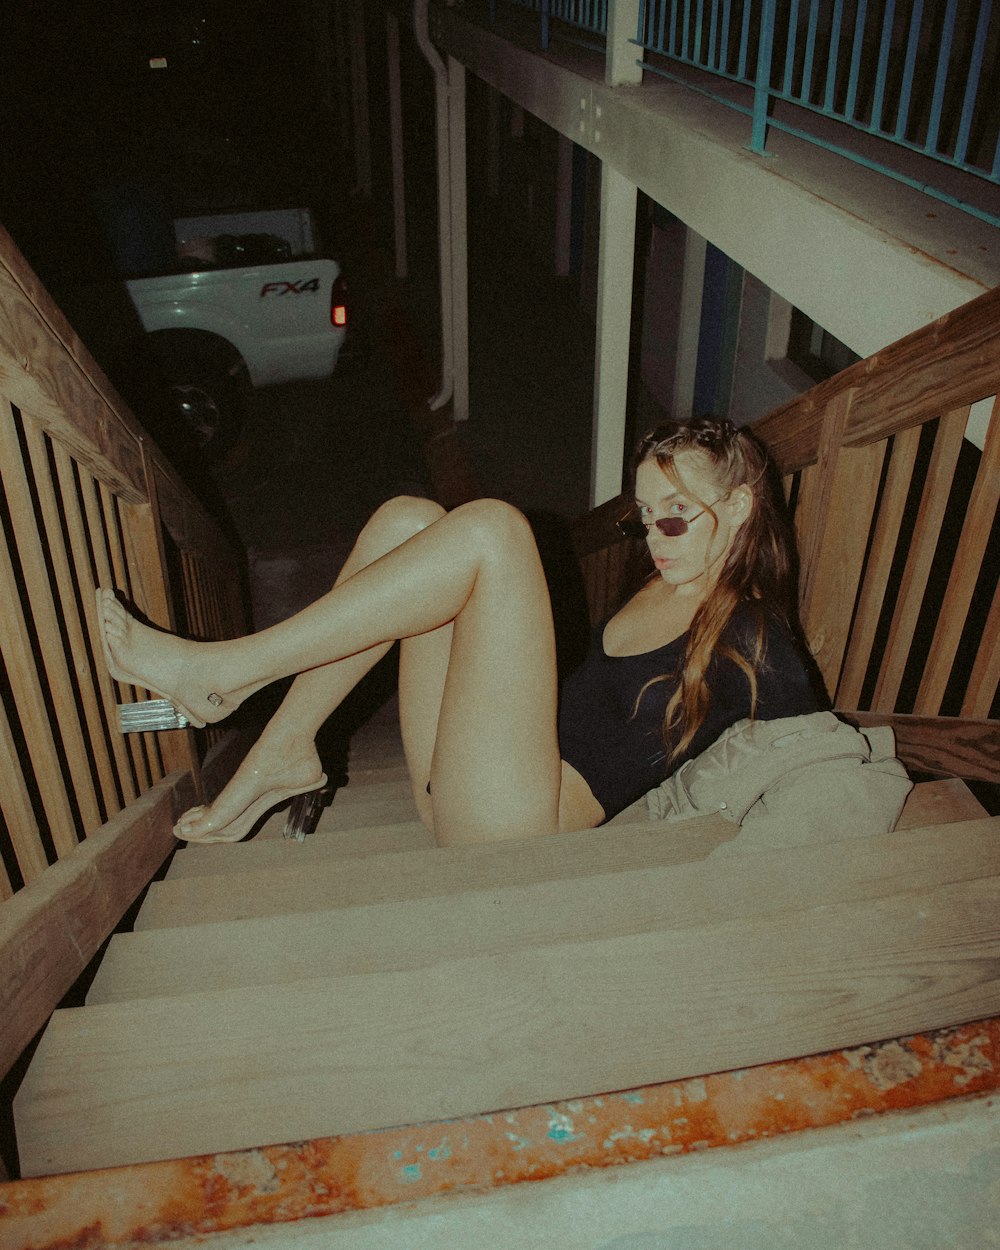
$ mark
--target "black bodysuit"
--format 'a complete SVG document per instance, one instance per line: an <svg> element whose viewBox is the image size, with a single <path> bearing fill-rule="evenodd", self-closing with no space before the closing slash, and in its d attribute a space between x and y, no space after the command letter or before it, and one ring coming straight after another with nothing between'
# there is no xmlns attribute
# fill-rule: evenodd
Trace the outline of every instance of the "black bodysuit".
<svg viewBox="0 0 1000 1250"><path fill-rule="evenodd" d="M562 686L559 715L560 756L584 778L609 820L712 744L725 729L751 714L751 690L745 673L731 660L717 653L706 674L710 700L707 716L686 751L668 763L662 728L667 703L676 688L688 638L687 633L663 647L647 653L620 657L606 655L603 644L605 621L594 630L587 658ZM768 615L765 625L765 656L757 672L756 720L767 720L815 712L822 707L810 677L808 664L784 623ZM722 638L725 644L750 659L756 631L753 611L738 607ZM665 673L673 676L646 691L633 717L636 698L646 682Z"/></svg>

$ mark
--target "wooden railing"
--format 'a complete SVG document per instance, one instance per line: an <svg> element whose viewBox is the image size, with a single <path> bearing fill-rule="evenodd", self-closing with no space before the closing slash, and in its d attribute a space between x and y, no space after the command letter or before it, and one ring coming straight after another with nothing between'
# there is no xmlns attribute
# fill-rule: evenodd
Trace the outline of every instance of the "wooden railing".
<svg viewBox="0 0 1000 1250"><path fill-rule="evenodd" d="M753 427L774 453L793 510L800 561L800 611L804 630L836 708L858 723L892 724L900 756L912 770L1000 783L1000 722L991 718L1000 681L1000 593L997 588L997 511L1000 483L1000 292L997 288L772 411ZM608 502L579 524L576 537L594 621L602 618L643 573L636 547L614 537L613 522L626 509L624 497ZM981 450L965 436L973 404L981 431Z"/></svg>
<svg viewBox="0 0 1000 1250"><path fill-rule="evenodd" d="M755 428L774 453L792 498L801 564L800 611L805 632L835 705L860 721L892 724L901 754L914 768L1000 782L1000 722L989 720L1000 682L1000 596L997 585L997 506L1000 499L1000 294L999 288L937 320L768 415ZM965 437L973 404L985 407L981 452Z"/></svg>
<svg viewBox="0 0 1000 1250"><path fill-rule="evenodd" d="M201 637L223 637L246 631L242 568L237 554L129 412L9 238L0 228L0 469L5 499L0 550L0 592L4 622L0 640L5 672L0 709L0 1002L0 1075L7 1071L173 847L171 827L179 810L195 801L213 764L222 769L220 740L186 731L122 735L117 728L117 703L138 697L130 688L118 689L105 672L95 618L95 585L116 586L154 623ZM181 570L172 585L167 568Z"/></svg>

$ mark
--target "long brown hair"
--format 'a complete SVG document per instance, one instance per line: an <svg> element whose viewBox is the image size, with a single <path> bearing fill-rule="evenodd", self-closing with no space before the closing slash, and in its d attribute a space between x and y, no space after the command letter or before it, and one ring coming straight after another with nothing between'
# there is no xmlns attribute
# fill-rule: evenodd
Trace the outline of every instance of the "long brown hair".
<svg viewBox="0 0 1000 1250"><path fill-rule="evenodd" d="M793 630L797 621L794 545L774 467L764 446L748 429L738 429L729 421L704 417L687 422L665 421L646 434L637 447L632 470L652 459L675 485L684 486L674 460L682 452L697 452L718 485L719 499L744 485L753 495L750 513L737 530L716 581L694 616L688 637L679 684L667 704L663 729L672 760L688 747L708 714L709 696L706 674L715 653L729 658L746 673L751 693L751 715L757 699L757 672L765 660L765 628L767 614L780 618ZM755 619L755 636L749 656L720 641L738 607L744 605ZM677 674L665 674L644 687L639 699L654 682L675 679ZM707 501L698 500L717 524L719 519Z"/></svg>

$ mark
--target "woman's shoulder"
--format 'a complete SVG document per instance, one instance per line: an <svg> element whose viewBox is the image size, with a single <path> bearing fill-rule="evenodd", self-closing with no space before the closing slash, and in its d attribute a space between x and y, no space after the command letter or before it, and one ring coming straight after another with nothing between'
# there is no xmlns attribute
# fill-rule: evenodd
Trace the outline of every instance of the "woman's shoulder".
<svg viewBox="0 0 1000 1250"><path fill-rule="evenodd" d="M764 663L774 665L793 658L805 663L807 653L804 642L798 629L784 614L756 601L742 601L735 610L726 629L725 641L749 660L759 654Z"/></svg>
<svg viewBox="0 0 1000 1250"><path fill-rule="evenodd" d="M794 637L795 631L784 612L756 599L741 599L733 612L728 628L741 633L751 631L756 632L758 628L762 628L766 634L773 634L777 636Z"/></svg>
<svg viewBox="0 0 1000 1250"><path fill-rule="evenodd" d="M783 615L759 603L750 602L740 606L731 623L737 632L729 641L755 668L759 685L762 707L758 714L764 719L825 708L829 704L821 678L798 628ZM763 644L758 651L758 640Z"/></svg>

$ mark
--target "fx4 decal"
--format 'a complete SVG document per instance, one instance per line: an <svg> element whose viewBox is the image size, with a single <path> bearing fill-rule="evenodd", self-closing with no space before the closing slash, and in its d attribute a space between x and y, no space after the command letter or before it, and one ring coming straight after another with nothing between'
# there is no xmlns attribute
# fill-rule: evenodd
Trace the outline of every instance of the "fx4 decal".
<svg viewBox="0 0 1000 1250"><path fill-rule="evenodd" d="M261 298L274 295L284 295L289 293L300 294L309 292L314 293L320 290L320 280L317 276L308 280L304 279L297 281L274 281L266 283L262 286L260 293Z"/></svg>

